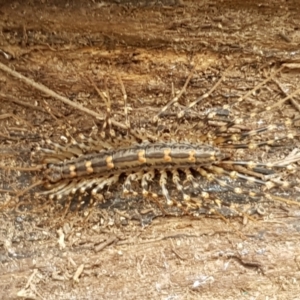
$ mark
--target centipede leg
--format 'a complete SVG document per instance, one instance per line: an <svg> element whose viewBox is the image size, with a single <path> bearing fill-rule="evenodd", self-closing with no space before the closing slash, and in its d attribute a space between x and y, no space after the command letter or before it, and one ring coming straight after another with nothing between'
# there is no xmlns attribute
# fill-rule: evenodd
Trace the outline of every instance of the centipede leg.
<svg viewBox="0 0 300 300"><path fill-rule="evenodd" d="M143 174L141 182L142 189L142 193L144 197L148 196L150 192L149 191L149 182L150 182L154 179L155 175L155 174L154 170L151 170ZM155 195L153 196L158 196L156 195Z"/></svg>
<svg viewBox="0 0 300 300"><path fill-rule="evenodd" d="M164 214L168 214L167 213L161 203L159 202L157 194L149 191L149 183L150 181L151 183L155 176L155 172L154 169L153 169L143 174L141 182L142 190L143 197L146 199L149 199L150 201L155 203L162 213L163 212Z"/></svg>
<svg viewBox="0 0 300 300"><path fill-rule="evenodd" d="M95 195L106 186L108 186L108 187L118 182L119 180L119 174L117 174L110 177L106 177L102 178L95 184L96 186L92 189L91 193L93 196Z"/></svg>
<svg viewBox="0 0 300 300"><path fill-rule="evenodd" d="M174 104L177 103L180 98L186 90L187 87L193 75L195 69L193 69L190 73L184 85L178 95L177 95L166 105L154 116L152 120L154 124L155 123L156 123L163 113L170 107Z"/></svg>
<svg viewBox="0 0 300 300"><path fill-rule="evenodd" d="M131 182L134 181L138 181L142 179L143 175L144 175L142 171L134 173L128 175L125 180L123 187L123 194L125 195L132 194L137 197L138 193L132 190Z"/></svg>
<svg viewBox="0 0 300 300"><path fill-rule="evenodd" d="M167 201L167 205L170 206L172 206L174 203L171 199L168 191L166 187L167 181L167 172L165 170L161 170L160 173L160 177L159 184L161 188L163 196L164 196Z"/></svg>
<svg viewBox="0 0 300 300"><path fill-rule="evenodd" d="M196 100L188 105L186 108L179 112L177 116L179 119L183 117L187 112L189 110L204 99L208 98L212 93L220 84L224 79L225 75L225 71L224 74L222 76L212 88L206 93L201 96Z"/></svg>
<svg viewBox="0 0 300 300"><path fill-rule="evenodd" d="M180 182L179 174L178 170L175 169L171 171L172 173L172 178L173 182L175 185L177 190L182 194L183 199L184 203L186 200L187 202L190 200L190 196L185 193L183 189L183 187Z"/></svg>

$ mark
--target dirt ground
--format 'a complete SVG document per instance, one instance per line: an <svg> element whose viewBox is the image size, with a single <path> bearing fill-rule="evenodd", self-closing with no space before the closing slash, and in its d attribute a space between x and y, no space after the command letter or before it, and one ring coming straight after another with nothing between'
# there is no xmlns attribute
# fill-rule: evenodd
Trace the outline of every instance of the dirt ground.
<svg viewBox="0 0 300 300"><path fill-rule="evenodd" d="M128 115L132 127L156 135L159 128L176 128L176 135L193 141L204 129L192 119L178 120L174 114L207 92L224 76L222 81L206 99L193 107L192 111L198 115L229 105L232 116L244 118L246 126L281 123L286 119L299 117L300 47L300 6L297 0L291 1L272 0L268 1L189 1L173 0L151 1L76 1L0 1L0 153L1 157L0 230L0 299L255 299L299 299L300 261L300 210L298 206L281 202L272 204L265 214L256 214L252 217L223 218L217 215L194 217L185 215L172 216L155 213L141 201L129 201L130 209L121 209L116 205L65 210L45 198L37 198L31 193L16 195L38 179L40 173L21 170L34 164L31 151L46 138L62 142L67 132L72 136L99 131L104 121L106 106L94 87L110 96L115 130L119 124L125 124L123 83L127 96ZM240 151L235 153L237 158L268 161L282 159L299 146L299 127L296 127L295 139L286 141L285 147L274 150ZM191 74L190 80L179 102L168 110L156 127L150 121L182 88ZM276 195L300 202L299 187L279 191ZM117 201L121 192L120 185L105 192ZM288 180L299 183L297 168ZM270 112L265 109L292 95ZM65 103L50 92L69 98L70 103ZM50 89L46 90L32 83L37 82ZM249 117L249 112L259 112L259 116Z"/></svg>

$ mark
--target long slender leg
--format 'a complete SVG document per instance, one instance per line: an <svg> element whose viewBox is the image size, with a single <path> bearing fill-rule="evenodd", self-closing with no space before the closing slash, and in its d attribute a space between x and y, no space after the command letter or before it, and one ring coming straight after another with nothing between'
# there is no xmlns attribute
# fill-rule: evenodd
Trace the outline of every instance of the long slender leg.
<svg viewBox="0 0 300 300"><path fill-rule="evenodd" d="M165 170L161 170L160 173L160 178L159 182L162 192L163 195L167 201L167 205L170 206L174 205L174 201L171 200L168 190L166 186L167 182L167 172Z"/></svg>
<svg viewBox="0 0 300 300"><path fill-rule="evenodd" d="M190 73L183 87L178 95L176 96L166 105L153 117L153 122L156 123L163 113L170 107L174 104L178 102L178 101L182 95L186 90L186 88L190 81L193 75L194 71L194 68Z"/></svg>
<svg viewBox="0 0 300 300"><path fill-rule="evenodd" d="M178 170L175 169L171 171L172 173L172 178L173 182L175 185L177 190L182 194L183 199L184 203L185 201L189 201L190 200L190 196L184 192L183 187L180 182L180 179Z"/></svg>
<svg viewBox="0 0 300 300"><path fill-rule="evenodd" d="M129 174L125 180L123 187L123 193L124 195L133 194L135 197L138 193L132 190L131 182L133 181L137 181L141 180L144 174L144 172L142 171L134 173L130 174Z"/></svg>
<svg viewBox="0 0 300 300"><path fill-rule="evenodd" d="M108 186L108 187L118 182L119 180L119 174L115 174L117 175L112 175L114 176L104 178L104 180L100 180L102 181L96 184L96 185L91 192L92 195L95 195L106 186Z"/></svg>
<svg viewBox="0 0 300 300"><path fill-rule="evenodd" d="M141 183L142 189L142 193L144 197L148 196L150 192L149 191L149 183L150 181L151 183L155 176L155 172L154 169L151 170L145 173L142 177ZM151 194L153 194L152 192ZM157 196L156 194L155 196Z"/></svg>

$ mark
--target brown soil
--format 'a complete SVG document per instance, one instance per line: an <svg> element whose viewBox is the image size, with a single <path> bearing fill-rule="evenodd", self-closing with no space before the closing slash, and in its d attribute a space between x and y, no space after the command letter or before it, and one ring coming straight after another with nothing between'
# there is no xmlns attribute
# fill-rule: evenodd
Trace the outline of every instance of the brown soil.
<svg viewBox="0 0 300 300"><path fill-rule="evenodd" d="M213 94L192 109L198 114L228 104L236 117L244 117L254 110L262 112L299 88L300 7L297 1L182 1L178 0L148 1L40 1L0 1L0 63L61 95L101 116L101 119L60 101L17 78L1 67L0 76L1 171L0 268L0 299L7 299L231 299L299 299L300 259L299 207L280 203L272 206L265 215L241 218L223 219L219 216L161 216L136 213L134 208L129 212L109 207L64 210L44 199L38 199L29 193L19 197L4 190L19 192L37 180L39 172L26 172L15 168L32 166L31 150L45 137L58 141L68 132L72 136L81 133L88 134L102 126L106 107L90 80L102 91L110 92L113 120L125 124L123 95L118 75L126 88L131 126L148 131L153 116L179 92L194 67L194 72L179 105L168 112L176 112L210 90L222 75L226 74L223 81ZM300 115L296 92L294 98L248 122L253 125L260 121L270 124ZM256 160L283 159L291 150L300 146L299 139L295 138L291 145L277 151L241 151L236 154L239 158ZM192 137L191 130L200 131L191 120L179 121L171 115L165 115L160 125L169 128L176 126L178 135ZM236 101L284 65L285 67L259 89L250 93L241 103ZM298 187L278 194L294 200L300 200ZM107 193L118 199L121 190L116 187ZM297 181L297 172L288 178Z"/></svg>

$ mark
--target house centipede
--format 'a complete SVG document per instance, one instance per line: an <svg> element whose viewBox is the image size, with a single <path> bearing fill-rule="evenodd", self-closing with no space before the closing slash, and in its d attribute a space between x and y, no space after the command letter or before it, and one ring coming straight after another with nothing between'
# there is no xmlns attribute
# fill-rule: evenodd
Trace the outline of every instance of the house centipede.
<svg viewBox="0 0 300 300"><path fill-rule="evenodd" d="M44 161L46 165L43 173L46 191L39 194L50 195L51 199L60 199L66 196L73 195L78 192L82 194L91 189L92 196L100 192L105 186L109 187L119 181L122 174L126 176L123 186L123 195L131 194L136 196L137 194L132 188L132 182L137 181L141 182L142 192L143 197L150 195L157 197L155 193L149 191L150 182L158 175L162 194L168 206L186 207L196 209L201 207L201 201L196 201L186 192L182 182L182 178L196 189L198 185L195 177L199 175L210 182L214 182L238 195L244 194L251 198L264 197L272 197L265 192L252 191L231 185L221 177L226 176L232 180L240 180L257 184L269 189L278 186L286 188L291 184L285 181L277 182L270 180L264 180L241 174L236 168L244 166L252 170L260 168L260 173L264 172L271 173L273 168L282 168L282 166L269 163L255 163L251 161L230 161L218 147L203 143L195 144L181 142L165 143L161 142L136 144L131 146L97 151L92 147L87 150L86 144L74 142L64 147L49 140L45 142L50 148L38 148L38 150L45 153ZM260 128L243 135L218 136L214 141L225 143L234 140L238 141L258 133L274 129L274 125L266 128ZM171 197L167 187L168 173L171 173L172 181L182 198L175 199ZM227 148L244 148L246 144L233 144L229 143ZM209 193L204 191L199 195L204 199L209 199ZM64 160L58 162L54 161L63 153ZM247 147L252 148L259 147L251 142ZM275 141L268 141L271 146Z"/></svg>
<svg viewBox="0 0 300 300"><path fill-rule="evenodd" d="M286 200L265 191L276 187L285 188L293 186L288 182L283 180L269 179L271 175L276 175L276 169L289 169L290 164L280 162L270 163L236 160L224 149L257 149L264 146L276 147L279 141L294 140L294 132L288 131L284 136L279 138L256 141L252 138L266 132L270 132L283 127L289 128L293 122L289 119L282 124L273 124L239 133L229 133L230 129L243 122L239 119L225 118L225 125L214 131L209 132L200 136L194 142L178 140L170 142L159 138L155 141L134 143L128 136L120 139L128 145L111 145L105 140L90 140L80 143L74 140L66 146L46 140L47 147L37 147L36 151L42 153L41 165L41 175L45 190L36 194L41 196L46 195L53 199L61 199L65 197L72 197L75 193L83 194L91 190L92 197L103 190L119 182L123 182L123 195L139 195L132 187L132 182L140 182L143 196L159 197L156 192L151 191L151 183L158 177L160 191L168 206L182 207L194 210L200 209L205 200L215 202L218 207L224 200L217 197L213 198L210 192L199 189L199 178L227 189L235 195L243 195L247 198L256 200L263 197L269 199ZM182 110L177 114L177 119L185 119L189 111L201 100L208 97L222 80L223 76L215 86L208 92ZM156 123L163 117L169 107L178 102L179 96L176 96L156 114L152 121ZM103 133L110 130L112 123L110 117L111 103L107 100L107 117L103 124ZM171 195L169 191L170 175L171 173L171 182L180 196ZM205 122L213 120L217 113L213 112L201 118ZM255 184L263 188L249 188L243 183ZM187 191L186 185L192 186L193 198ZM124 101L128 98L121 80L121 82ZM300 160L297 153L296 158L292 158L291 163ZM127 109L125 117L128 123ZM140 135L133 134L134 139ZM186 82L186 87L191 74ZM224 117L220 121L224 123ZM134 132L130 130L126 133Z"/></svg>

